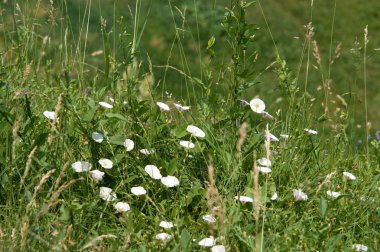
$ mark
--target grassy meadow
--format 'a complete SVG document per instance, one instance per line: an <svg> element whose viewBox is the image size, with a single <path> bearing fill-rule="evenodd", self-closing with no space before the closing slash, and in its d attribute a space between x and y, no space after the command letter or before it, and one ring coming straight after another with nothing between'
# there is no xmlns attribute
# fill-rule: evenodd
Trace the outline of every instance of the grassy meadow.
<svg viewBox="0 0 380 252"><path fill-rule="evenodd" d="M375 1L296 1L184 0L162 1L137 0L131 1L101 0L0 0L0 140L0 251L358 251L380 251L380 121L378 84L380 63L379 3Z"/></svg>

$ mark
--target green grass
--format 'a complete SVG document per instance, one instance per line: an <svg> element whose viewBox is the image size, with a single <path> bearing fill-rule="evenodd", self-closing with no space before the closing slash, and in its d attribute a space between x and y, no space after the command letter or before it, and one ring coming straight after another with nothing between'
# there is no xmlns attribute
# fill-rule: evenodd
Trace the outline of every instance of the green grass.
<svg viewBox="0 0 380 252"><path fill-rule="evenodd" d="M333 6L315 2L313 6L315 37L308 39L301 27L310 21L310 6L288 0L287 6L271 1L263 1L247 6L227 2L173 1L132 1L129 6L115 1L54 1L54 10L44 1L22 1L19 9L14 2L3 4L0 79L0 140L0 247L2 251L208 251L197 243L212 235L229 251L352 251L352 244L365 244L369 251L379 251L380 185L380 140L374 137L357 146L357 136L365 137L364 101L368 102L369 121L375 122L374 95L377 66L370 24L370 42L364 51L364 44L351 62L344 48L328 74L328 57L331 33L319 34L318 27L331 27ZM343 12L353 8L353 1L344 6L337 2L332 49L347 28L342 29ZM150 177L145 170L147 165L156 165L163 176L176 176L180 185L170 188ZM241 104L238 99L245 98L249 101L257 95L265 102L267 112L274 117L270 120ZM90 172L76 173L72 166L76 161L85 161L104 174L103 180L96 182ZM353 88L344 89L333 82L331 90L314 91L322 80L331 79L339 83L352 78ZM272 173L258 175L256 160L268 156L272 163ZM311 42L316 37L318 42L324 68L317 70ZM111 202L100 198L100 187L110 187L118 198ZM205 137L194 137L186 130L189 125L196 125L205 132ZM295 201L293 189L302 189L308 196L307 201ZM131 210L119 214L113 205L118 202L127 202ZM131 187L143 186L148 194L138 196L131 194ZM105 169L97 162L104 157L114 162L112 169ZM291 40L292 34L284 35L292 26L301 28L297 31L300 40ZM186 150L178 143L184 140L193 141L195 148ZM173 103L192 105L190 110L178 112ZM169 241L157 241L156 235L163 232L171 234ZM206 213L215 216L216 222L208 225L202 218ZM44 117L44 111L55 111L59 120L52 120ZM172 221L175 227L166 230L159 226L160 221ZM100 144L91 137L93 132L100 132L105 139ZM267 129L280 140L273 142L265 141ZM362 95L364 75L367 79L368 96L365 100ZM235 199L240 196L251 196L254 202L242 203ZM169 105L171 111L161 111L157 105L158 100ZM128 151L123 144L126 139L134 140L134 148ZM357 180L348 180L342 175L345 171L355 174ZM329 198L327 190L341 192L337 199ZM357 30L358 41L364 41L363 26ZM375 3L359 5L365 11L371 11ZM112 104L113 108L104 108L98 104L103 101ZM281 35L294 42L285 47ZM308 134L304 128L318 130L318 135ZM140 149L155 150L149 155L141 154ZM357 122L362 125L361 133L354 129ZM350 69L351 77L345 76L345 69ZM280 12L291 18L282 20ZM243 123L247 123L246 131L241 130ZM270 200L276 191L278 199ZM90 56L100 49L102 54ZM274 37L275 47L268 30Z"/></svg>

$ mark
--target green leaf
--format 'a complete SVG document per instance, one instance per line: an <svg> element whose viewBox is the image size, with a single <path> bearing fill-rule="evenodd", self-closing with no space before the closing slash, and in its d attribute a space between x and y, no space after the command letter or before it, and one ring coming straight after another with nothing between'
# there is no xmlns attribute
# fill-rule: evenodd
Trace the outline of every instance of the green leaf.
<svg viewBox="0 0 380 252"><path fill-rule="evenodd" d="M181 245L182 251L188 251L188 247L191 240L191 236L189 232L188 233L187 229L183 229L181 233L180 243Z"/></svg>
<svg viewBox="0 0 380 252"><path fill-rule="evenodd" d="M95 114L96 109L95 105L95 101L93 99L89 98L89 100L87 104L89 107L90 108L88 112L84 115L83 120L83 121L88 122L90 122L93 118Z"/></svg>
<svg viewBox="0 0 380 252"><path fill-rule="evenodd" d="M171 160L167 168L167 171L168 175L172 175L175 174L175 173L177 170L178 159L176 158L175 158Z"/></svg>
<svg viewBox="0 0 380 252"><path fill-rule="evenodd" d="M319 207L321 216L323 219L326 215L328 206L327 202L325 198L321 197L319 203Z"/></svg>
<svg viewBox="0 0 380 252"><path fill-rule="evenodd" d="M186 124L184 125L183 125L173 130L172 132L175 136L177 138L181 138L187 135L188 134L186 130L187 126Z"/></svg>
<svg viewBox="0 0 380 252"><path fill-rule="evenodd" d="M121 135L113 135L115 136L111 136L109 140L110 143L113 144L124 146L125 137Z"/></svg>
<svg viewBox="0 0 380 252"><path fill-rule="evenodd" d="M127 121L127 118L126 118L120 114L116 113L106 113L105 116L109 118L115 118L119 119L123 121Z"/></svg>

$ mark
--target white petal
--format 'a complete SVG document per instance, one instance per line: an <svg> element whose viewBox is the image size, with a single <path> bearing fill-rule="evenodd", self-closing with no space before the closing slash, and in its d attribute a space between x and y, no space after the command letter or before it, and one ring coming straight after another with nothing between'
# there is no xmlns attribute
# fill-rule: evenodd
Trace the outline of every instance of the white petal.
<svg viewBox="0 0 380 252"><path fill-rule="evenodd" d="M235 196L236 201L237 200L240 200L240 202L245 203L253 203L253 199L251 197L245 196Z"/></svg>
<svg viewBox="0 0 380 252"><path fill-rule="evenodd" d="M210 237L202 239L198 244L201 246L206 247L210 247L214 246L216 242L213 236L210 236Z"/></svg>
<svg viewBox="0 0 380 252"><path fill-rule="evenodd" d="M352 247L354 249L357 251L368 251L368 247L362 244L353 244Z"/></svg>
<svg viewBox="0 0 380 252"><path fill-rule="evenodd" d="M293 189L293 194L296 202L297 201L306 201L308 198L306 194L300 189Z"/></svg>
<svg viewBox="0 0 380 252"><path fill-rule="evenodd" d="M215 217L214 217L211 215L204 215L202 218L204 221L210 224L211 223L215 223L216 221Z"/></svg>
<svg viewBox="0 0 380 252"><path fill-rule="evenodd" d="M280 138L281 137L285 139L288 139L289 137L289 135L285 134L280 134Z"/></svg>
<svg viewBox="0 0 380 252"><path fill-rule="evenodd" d="M128 150L128 152L134 149L134 145L135 145L133 141L130 139L126 139L124 143L124 145L126 149L127 152Z"/></svg>
<svg viewBox="0 0 380 252"><path fill-rule="evenodd" d="M96 181L97 182L98 182L102 180L105 173L101 171L97 170L94 170L90 171L90 172L92 179Z"/></svg>
<svg viewBox="0 0 380 252"><path fill-rule="evenodd" d="M100 143L102 143L103 139L104 141L103 135L97 132L93 132L92 134L92 138L95 142Z"/></svg>
<svg viewBox="0 0 380 252"><path fill-rule="evenodd" d="M161 183L170 188L173 187L174 187L179 185L179 181L176 177L172 176L168 176L166 177L162 177L161 179Z"/></svg>
<svg viewBox="0 0 380 252"><path fill-rule="evenodd" d="M356 180L356 176L355 176L351 173L347 172L343 172L344 177L348 180Z"/></svg>
<svg viewBox="0 0 380 252"><path fill-rule="evenodd" d="M116 200L117 196L116 195L111 188L105 187L100 187L100 198L106 201L112 201Z"/></svg>
<svg viewBox="0 0 380 252"><path fill-rule="evenodd" d="M105 108L109 108L109 109L113 108L113 105L110 104L106 102L99 102L99 105Z"/></svg>
<svg viewBox="0 0 380 252"><path fill-rule="evenodd" d="M76 162L71 165L75 172L81 173L82 172L86 172L90 171L92 166L89 162L83 161L78 161Z"/></svg>
<svg viewBox="0 0 380 252"><path fill-rule="evenodd" d="M130 205L128 203L124 202L119 202L115 204L114 207L115 208L117 212L128 212L130 209Z"/></svg>
<svg viewBox="0 0 380 252"><path fill-rule="evenodd" d="M142 149L141 148L140 153L141 153L145 155L149 155L154 153L154 150Z"/></svg>
<svg viewBox="0 0 380 252"><path fill-rule="evenodd" d="M255 98L250 101L250 106L253 111L257 113L258 113L262 114L260 113L264 112L265 108L266 107L264 102L261 99Z"/></svg>
<svg viewBox="0 0 380 252"><path fill-rule="evenodd" d="M161 227L165 229L170 229L174 227L175 225L171 222L165 221L161 221L159 225Z"/></svg>
<svg viewBox="0 0 380 252"><path fill-rule="evenodd" d="M110 97L109 96L109 100L111 103L115 103L115 102L114 98Z"/></svg>
<svg viewBox="0 0 380 252"><path fill-rule="evenodd" d="M279 139L277 137L270 133L270 141L279 141Z"/></svg>
<svg viewBox="0 0 380 252"><path fill-rule="evenodd" d="M334 192L329 190L325 193L331 198L334 199L338 198L338 197L342 194L338 192Z"/></svg>
<svg viewBox="0 0 380 252"><path fill-rule="evenodd" d="M187 128L187 131L191 134L196 137L200 137L201 138L205 137L205 132L203 131L199 128L193 125L189 125Z"/></svg>
<svg viewBox="0 0 380 252"><path fill-rule="evenodd" d="M146 166L145 167L145 172L147 172L149 176L153 178L154 179L159 180L163 177L162 176L159 170L156 166L152 165L148 165Z"/></svg>
<svg viewBox="0 0 380 252"><path fill-rule="evenodd" d="M277 200L278 199L278 195L276 191L272 196L271 199L273 201Z"/></svg>
<svg viewBox="0 0 380 252"><path fill-rule="evenodd" d="M304 130L308 133L314 135L315 135L319 133L315 130L305 128Z"/></svg>
<svg viewBox="0 0 380 252"><path fill-rule="evenodd" d="M161 110L162 111L169 111L170 109L168 105L164 103L160 102L155 103L157 104L157 105Z"/></svg>
<svg viewBox="0 0 380 252"><path fill-rule="evenodd" d="M185 111L190 109L190 107L188 106L183 106L180 104L178 104L174 103L174 106L180 111Z"/></svg>
<svg viewBox="0 0 380 252"><path fill-rule="evenodd" d="M54 121L55 119L56 121L56 115L54 111L44 111L43 114L45 117L49 119Z"/></svg>
<svg viewBox="0 0 380 252"><path fill-rule="evenodd" d="M222 245L215 245L217 246L213 246L211 249L211 252L225 252L226 250L224 246Z"/></svg>
<svg viewBox="0 0 380 252"><path fill-rule="evenodd" d="M272 170L270 168L261 166L258 166L257 169L259 171L262 173L267 174L267 173L271 173Z"/></svg>
<svg viewBox="0 0 380 252"><path fill-rule="evenodd" d="M267 167L271 167L272 165L270 160L264 157L258 160L257 161L259 165Z"/></svg>
<svg viewBox="0 0 380 252"><path fill-rule="evenodd" d="M168 240L172 238L172 236L166 233L160 233L158 234L157 234L155 238L158 240L164 240L162 241L167 240Z"/></svg>
<svg viewBox="0 0 380 252"><path fill-rule="evenodd" d="M186 149L191 149L195 147L195 144L189 141L180 141L180 143L179 141L180 145Z"/></svg>
<svg viewBox="0 0 380 252"><path fill-rule="evenodd" d="M131 189L131 193L138 196L141 195L145 195L147 193L145 189L143 188L145 187L139 186L137 187L132 187Z"/></svg>
<svg viewBox="0 0 380 252"><path fill-rule="evenodd" d="M111 160L104 158L102 159L101 159L97 162L105 169L111 169L113 166L113 162Z"/></svg>

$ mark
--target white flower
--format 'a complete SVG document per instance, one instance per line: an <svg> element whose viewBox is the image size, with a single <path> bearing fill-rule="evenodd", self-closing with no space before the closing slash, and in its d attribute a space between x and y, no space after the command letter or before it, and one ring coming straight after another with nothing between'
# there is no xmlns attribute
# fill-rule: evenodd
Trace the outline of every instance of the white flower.
<svg viewBox="0 0 380 252"><path fill-rule="evenodd" d="M114 98L110 97L109 96L109 100L111 103L115 103L115 102Z"/></svg>
<svg viewBox="0 0 380 252"><path fill-rule="evenodd" d="M191 149L195 147L195 144L189 141L180 141L179 144L186 149Z"/></svg>
<svg viewBox="0 0 380 252"><path fill-rule="evenodd" d="M113 162L111 160L104 158L101 159L97 162L105 169L111 169L113 166Z"/></svg>
<svg viewBox="0 0 380 252"><path fill-rule="evenodd" d="M353 244L352 247L354 249L357 251L368 251L368 247L362 244Z"/></svg>
<svg viewBox="0 0 380 252"><path fill-rule="evenodd" d="M270 135L270 141L279 141L279 139L275 136L273 134L269 133ZM266 138L266 137L265 136L265 138Z"/></svg>
<svg viewBox="0 0 380 252"><path fill-rule="evenodd" d="M273 116L268 113L269 112L263 111L261 114L263 117L271 120L273 119Z"/></svg>
<svg viewBox="0 0 380 252"><path fill-rule="evenodd" d="M145 155L149 155L154 153L154 150L142 149L141 148L140 153L141 153Z"/></svg>
<svg viewBox="0 0 380 252"><path fill-rule="evenodd" d="M285 134L280 134L280 138L281 137L285 139L288 139L289 137L289 135Z"/></svg>
<svg viewBox="0 0 380 252"><path fill-rule="evenodd" d="M126 139L124 143L124 146L128 152L132 150L133 150L135 144L134 143L131 139Z"/></svg>
<svg viewBox="0 0 380 252"><path fill-rule="evenodd" d="M114 207L115 208L117 212L128 212L130 209L130 205L128 203L124 202L119 202L115 204Z"/></svg>
<svg viewBox="0 0 380 252"><path fill-rule="evenodd" d="M161 227L165 229L170 229L174 227L175 225L171 222L165 221L161 221L159 225Z"/></svg>
<svg viewBox="0 0 380 252"><path fill-rule="evenodd" d="M149 165L145 166L145 172L149 174L148 175L154 179L159 180L163 177L162 176L159 170L156 166L152 165Z"/></svg>
<svg viewBox="0 0 380 252"><path fill-rule="evenodd" d="M306 201L308 198L306 194L300 189L293 189L293 194L296 202L297 201Z"/></svg>
<svg viewBox="0 0 380 252"><path fill-rule="evenodd" d="M266 107L264 102L261 99L255 98L250 101L250 106L253 111L260 114L264 112L265 108Z"/></svg>
<svg viewBox="0 0 380 252"><path fill-rule="evenodd" d="M94 170L90 171L90 172L92 179L96 181L97 182L98 182L102 180L105 173L101 171L97 170Z"/></svg>
<svg viewBox="0 0 380 252"><path fill-rule="evenodd" d="M315 135L319 133L315 130L305 128L304 130L309 134Z"/></svg>
<svg viewBox="0 0 380 252"><path fill-rule="evenodd" d="M131 189L131 193L138 196L141 195L145 195L147 193L145 189L143 188L145 187L139 186L137 187L132 187Z"/></svg>
<svg viewBox="0 0 380 252"><path fill-rule="evenodd" d="M174 103L174 106L180 111L185 111L190 109L190 107L188 106L183 106L180 104L178 104Z"/></svg>
<svg viewBox="0 0 380 252"><path fill-rule="evenodd" d="M338 192L334 192L329 190L325 193L331 198L334 199L338 198L338 197L342 194Z"/></svg>
<svg viewBox="0 0 380 252"><path fill-rule="evenodd" d="M217 246L213 246L211 249L211 252L225 252L226 250L224 246L222 245L215 245Z"/></svg>
<svg viewBox="0 0 380 252"><path fill-rule="evenodd" d="M75 172L81 173L82 172L86 172L90 171L92 166L89 162L83 161L78 161L76 162L71 165Z"/></svg>
<svg viewBox="0 0 380 252"><path fill-rule="evenodd" d="M111 188L105 187L100 187L100 198L106 201L112 201L116 200L117 196L116 195Z"/></svg>
<svg viewBox="0 0 380 252"><path fill-rule="evenodd" d="M95 142L100 143L102 143L103 139L104 141L103 135L97 132L93 132L92 134L92 138Z"/></svg>
<svg viewBox="0 0 380 252"><path fill-rule="evenodd" d="M191 134L196 137L200 137L201 138L205 137L205 132L203 131L199 128L193 125L189 125L187 128L187 131Z"/></svg>
<svg viewBox="0 0 380 252"><path fill-rule="evenodd" d="M379 190L377 191L380 191L380 187L376 188Z"/></svg>
<svg viewBox="0 0 380 252"><path fill-rule="evenodd" d="M99 102L99 105L105 108L109 108L108 109L114 108L112 107L114 106L106 102Z"/></svg>
<svg viewBox="0 0 380 252"><path fill-rule="evenodd" d="M275 192L270 199L273 201L277 200L278 199L278 195L277 192Z"/></svg>
<svg viewBox="0 0 380 252"><path fill-rule="evenodd" d="M49 119L54 121L54 119L55 121L57 117L55 112L53 111L44 111L43 114L45 117Z"/></svg>
<svg viewBox="0 0 380 252"><path fill-rule="evenodd" d="M210 236L210 237L202 239L203 240L199 241L198 245L205 247L211 247L215 245L216 241L213 236Z"/></svg>
<svg viewBox="0 0 380 252"><path fill-rule="evenodd" d="M162 241L167 240L168 240L172 238L172 236L166 233L160 233L158 234L157 234L155 238L158 240L164 240Z"/></svg>
<svg viewBox="0 0 380 252"><path fill-rule="evenodd" d="M211 223L215 223L216 221L215 217L214 217L211 215L204 215L202 218L205 222L210 224Z"/></svg>
<svg viewBox="0 0 380 252"><path fill-rule="evenodd" d="M253 201L253 199L251 197L245 196L235 196L236 201L237 200L241 200L239 201L243 203L249 203L247 202L252 203Z"/></svg>
<svg viewBox="0 0 380 252"><path fill-rule="evenodd" d="M164 103L160 102L155 103L157 104L157 105L161 110L162 111L169 111L170 109L168 105Z"/></svg>
<svg viewBox="0 0 380 252"><path fill-rule="evenodd" d="M343 172L344 177L348 180L356 180L356 176L355 176L351 173L347 172Z"/></svg>
<svg viewBox="0 0 380 252"><path fill-rule="evenodd" d="M176 177L172 176L168 176L166 177L162 177L161 179L161 183L170 188L173 187L174 187L179 185L179 181Z"/></svg>
<svg viewBox="0 0 380 252"><path fill-rule="evenodd" d="M272 170L270 168L261 166L258 166L257 169L259 171L262 173L267 174L267 173L271 173Z"/></svg>
<svg viewBox="0 0 380 252"><path fill-rule="evenodd" d="M267 167L271 167L272 165L270 160L264 157L258 160L257 161L259 165Z"/></svg>

